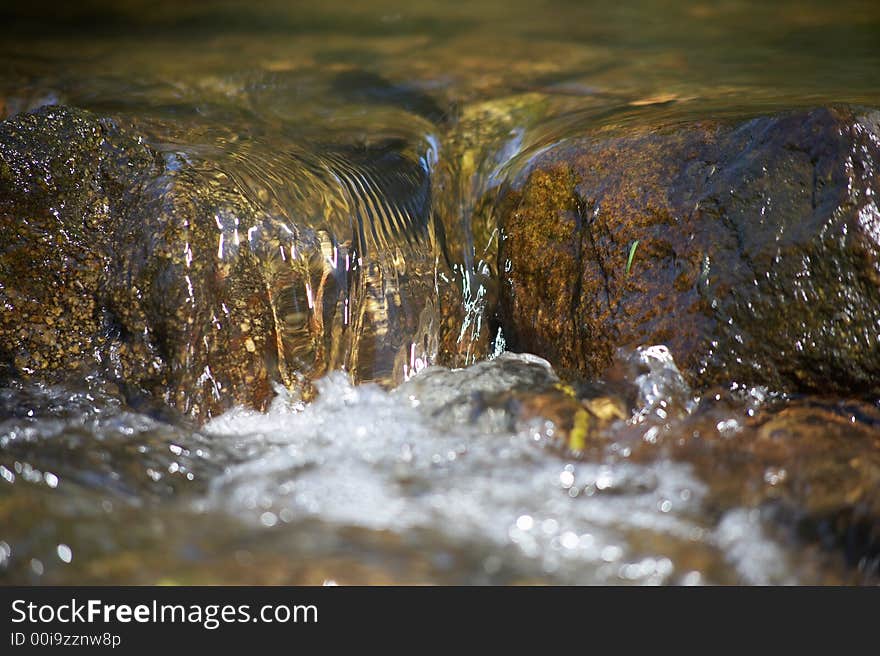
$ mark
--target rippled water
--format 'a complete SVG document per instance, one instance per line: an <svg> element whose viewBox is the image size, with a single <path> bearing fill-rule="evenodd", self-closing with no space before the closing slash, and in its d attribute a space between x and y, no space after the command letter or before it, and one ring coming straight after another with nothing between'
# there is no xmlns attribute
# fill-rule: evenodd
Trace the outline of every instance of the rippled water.
<svg viewBox="0 0 880 656"><path fill-rule="evenodd" d="M470 3L386 3L94 2L0 7L0 116L59 102L116 117L144 136L172 173L178 168L234 189L265 221L249 226L218 214L220 260L246 239L269 271L277 316L290 388L303 363L316 361L318 399L309 402L282 387L266 413L235 408L201 426L158 412L140 412L121 401L118 388L98 376L63 387L14 382L0 390L0 580L5 582L190 583L511 583L810 583L862 581L860 572L814 539L803 540L796 521L779 524L765 505L752 502L745 475L674 446L689 435L760 435L750 420L780 400L768 389L694 397L667 359L601 391L628 396L626 411L584 449L564 449L563 424L571 418L554 372L542 360L508 354L489 360L488 338L497 332L482 312L493 294L495 240L491 212L478 202L542 149L588 124L613 127L648 121L753 115L784 108L834 102L880 105L880 12L875 2L639 2L635 3L483 2ZM448 334L439 332L437 310L419 300L440 274L454 283L455 322ZM455 344L458 370L431 367L440 340ZM278 262L298 257L307 275L292 282ZM786 470L767 467L757 485L773 487ZM284 225L309 226L294 246L284 236ZM326 310L318 327L307 319L317 300ZM362 268L363 288L347 283L355 263ZM434 211L445 235L430 233L426 216ZM404 290L393 302L366 289ZM332 341L319 345L313 335L331 326ZM357 387L337 368L358 372ZM333 259L331 271L312 252Z"/></svg>

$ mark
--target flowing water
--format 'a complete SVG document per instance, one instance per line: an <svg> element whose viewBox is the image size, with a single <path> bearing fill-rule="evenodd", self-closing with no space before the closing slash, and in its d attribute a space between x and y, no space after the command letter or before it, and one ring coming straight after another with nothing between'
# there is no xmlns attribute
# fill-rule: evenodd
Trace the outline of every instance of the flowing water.
<svg viewBox="0 0 880 656"><path fill-rule="evenodd" d="M840 400L790 400L763 389L729 389L697 398L662 347L619 355L625 376L602 391L627 399L624 413L603 427L601 442L568 450L558 440L567 415L564 385L540 358L506 353L484 311L494 294L496 234L482 200L544 148L588 126L625 126L648 121L751 116L788 108L840 102L880 106L880 7L874 2L643 1L630 3L568 2L371 2L98 2L0 6L0 116L51 104L73 105L125 122L161 154L168 170L183 169L236 190L261 220L241 226L235 215L217 216L220 261L245 242L263 258L279 328L282 381L267 413L235 408L201 425L126 405L117 387L98 374L65 386L13 381L0 390L0 581L34 583L811 583L864 581L871 568L823 543L824 523L804 537L802 522L778 520L779 508L756 502L743 472L712 460L730 453L679 450L681 437L702 434L725 440L757 441L779 407L809 414L813 404L872 429L879 423L871 408L854 410ZM454 289L454 322L444 335L432 295L439 276ZM302 397L293 383L307 362L313 364L318 398ZM760 483L771 488L792 475L781 466L761 467ZM443 339L457 355L454 369L430 366ZM283 273L290 257L307 274L290 281ZM309 227L292 241L283 236L289 224ZM331 272L308 249L334 262Z"/></svg>

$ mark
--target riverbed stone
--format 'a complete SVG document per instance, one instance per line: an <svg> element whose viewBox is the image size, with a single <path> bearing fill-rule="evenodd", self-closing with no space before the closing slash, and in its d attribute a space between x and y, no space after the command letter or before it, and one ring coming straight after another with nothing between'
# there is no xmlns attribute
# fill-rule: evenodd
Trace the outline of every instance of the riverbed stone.
<svg viewBox="0 0 880 656"><path fill-rule="evenodd" d="M825 107L739 121L725 120L591 129L544 149L510 181L498 205L502 235L498 268L506 273L501 282L499 318L510 348L542 355L565 374L592 377L606 372L618 347L667 344L689 383L699 388L736 381L784 390L878 396L880 385L880 112L848 107Z"/></svg>

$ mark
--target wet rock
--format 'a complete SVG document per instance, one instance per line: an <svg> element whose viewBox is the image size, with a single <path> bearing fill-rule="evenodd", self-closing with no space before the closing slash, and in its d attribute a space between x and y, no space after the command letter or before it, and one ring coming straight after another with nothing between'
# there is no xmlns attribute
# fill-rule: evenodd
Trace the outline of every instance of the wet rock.
<svg viewBox="0 0 880 656"><path fill-rule="evenodd" d="M453 371L440 367L429 368L396 389L394 393L422 411L439 426L470 424L486 435L508 432L525 433L558 451L581 454L589 447L603 448L606 444L605 434L611 425L626 418L627 408L625 401L614 390L600 382L571 384L561 382L547 361L532 355L505 352L490 360L480 362L466 369Z"/></svg>
<svg viewBox="0 0 880 656"><path fill-rule="evenodd" d="M818 558L832 568L849 566L852 580L873 581L880 573L880 416L876 403L813 396L791 397L736 385L708 390L699 401L690 398L683 413L679 400L686 391L669 352L659 346L618 353L617 369L622 369L637 395L629 421L600 436L612 446L606 452L643 464L669 460L688 464L707 487L705 510L707 517L720 517L716 538L723 543L733 526L736 533L760 526L760 530L802 549L822 550Z"/></svg>
<svg viewBox="0 0 880 656"><path fill-rule="evenodd" d="M475 409L479 398L498 395L512 391L540 393L559 385L559 379L545 360L526 354L502 353L493 359L480 362L463 370L451 370L440 367L430 367L394 391L396 395L419 400L419 408L426 412L454 420L465 421Z"/></svg>
<svg viewBox="0 0 880 656"><path fill-rule="evenodd" d="M880 574L880 412L875 404L810 396L792 399L756 388L713 388L698 401L692 397L667 348L657 345L616 354L612 378L583 390L562 383L535 385L531 390L480 397L494 412L507 412L511 429L526 429L552 449L583 462L630 463L657 468L673 462L686 464L706 487L702 511L709 524L716 524L712 538L737 564L745 581L768 583L773 568L758 566L757 560L769 557L765 546L771 542L795 545L804 560L825 573L810 574L812 580L875 582ZM669 507L691 497L689 492L669 501ZM508 354L507 367L517 362ZM776 583L793 580L783 577Z"/></svg>
<svg viewBox="0 0 880 656"><path fill-rule="evenodd" d="M110 263L110 243L121 226L120 218L134 198L131 192L141 174L157 170L155 155L136 141L118 131L113 124L80 112L55 107L0 123L0 222L4 235L0 256L0 357L20 375L40 374L50 378L92 356L105 329L99 298L103 275Z"/></svg>
<svg viewBox="0 0 880 656"><path fill-rule="evenodd" d="M143 138L134 128L75 109L51 106L0 123L0 222L7 236L0 250L0 357L5 375L53 382L95 371L116 381L131 403L166 404L201 421L235 404L265 409L276 383L307 390L310 378L343 366L358 380L400 381L412 370L445 358L455 364L457 321L454 308L462 306L453 286L436 293L437 260L430 221L429 161L395 143L323 150L318 154L292 144L275 160L250 143L222 133L189 146Z"/></svg>
<svg viewBox="0 0 880 656"><path fill-rule="evenodd" d="M711 121L646 128L608 129L558 143L537 155L511 183L499 207L503 236L498 267L507 273L501 289L500 318L511 348L540 354L565 372L594 376L607 370L617 347L664 343L670 347L689 383L699 388L733 380L780 390L813 391L876 396L880 391L880 259L880 211L877 200L880 178L880 113L843 107L816 109L734 123Z"/></svg>
<svg viewBox="0 0 880 656"><path fill-rule="evenodd" d="M232 204L226 193L194 189L189 193L158 195L152 192L157 184L173 188L172 172L160 154L110 120L65 107L45 107L31 114L21 114L0 125L0 218L8 236L0 257L0 282L5 310L0 321L0 347L15 374L55 382L79 369L82 375L98 366L127 386L129 397L159 398L197 417L221 405L221 388L225 401L260 405L269 394L267 364L255 351L269 340L269 309L253 263L243 258L238 262L234 286L221 284L216 266L206 256L205 204ZM211 336L221 348L200 345L215 302L228 302L238 317ZM247 357L240 325L255 325L252 357ZM179 270L192 266L191 274Z"/></svg>
<svg viewBox="0 0 880 656"><path fill-rule="evenodd" d="M638 461L663 454L691 463L697 474L710 485L709 503L717 510L724 511L737 507L761 509L765 521L788 533L789 539L816 544L842 555L849 566L857 568L864 576L876 578L880 573L880 416L875 406L859 402L830 402L815 398L806 398L798 401L770 404L752 417L723 411L719 404L708 405L690 418L673 433L653 444L643 442L632 455Z"/></svg>

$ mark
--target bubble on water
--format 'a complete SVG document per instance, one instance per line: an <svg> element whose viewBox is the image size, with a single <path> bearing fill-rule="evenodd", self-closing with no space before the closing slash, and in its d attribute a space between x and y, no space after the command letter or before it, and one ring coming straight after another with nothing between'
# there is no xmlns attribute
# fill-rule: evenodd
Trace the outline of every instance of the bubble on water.
<svg viewBox="0 0 880 656"><path fill-rule="evenodd" d="M611 488L614 482L612 470L608 467L600 467L600 469L595 481L595 487L599 490L605 490Z"/></svg>
<svg viewBox="0 0 880 656"><path fill-rule="evenodd" d="M62 562L66 563L70 563L73 558L73 553L71 548L67 545L62 543L58 545L56 550L58 557Z"/></svg>
<svg viewBox="0 0 880 656"><path fill-rule="evenodd" d="M10 470L4 466L0 465L0 478L3 478L6 482L10 483L14 483L15 479L15 474Z"/></svg>
<svg viewBox="0 0 880 656"><path fill-rule="evenodd" d="M742 431L742 428L739 422L735 419L732 418L718 422L715 429L724 437L730 437Z"/></svg>
<svg viewBox="0 0 880 656"><path fill-rule="evenodd" d="M522 531L528 531L532 529L534 525L533 517L526 515L522 515L517 519L516 524L517 528Z"/></svg>
<svg viewBox="0 0 880 656"><path fill-rule="evenodd" d="M564 549L575 549L579 544L579 539L576 533L571 531L567 531L560 536L560 542Z"/></svg>
<svg viewBox="0 0 880 656"><path fill-rule="evenodd" d="M770 467L764 471L764 481L773 487L784 482L788 476L786 469Z"/></svg>

